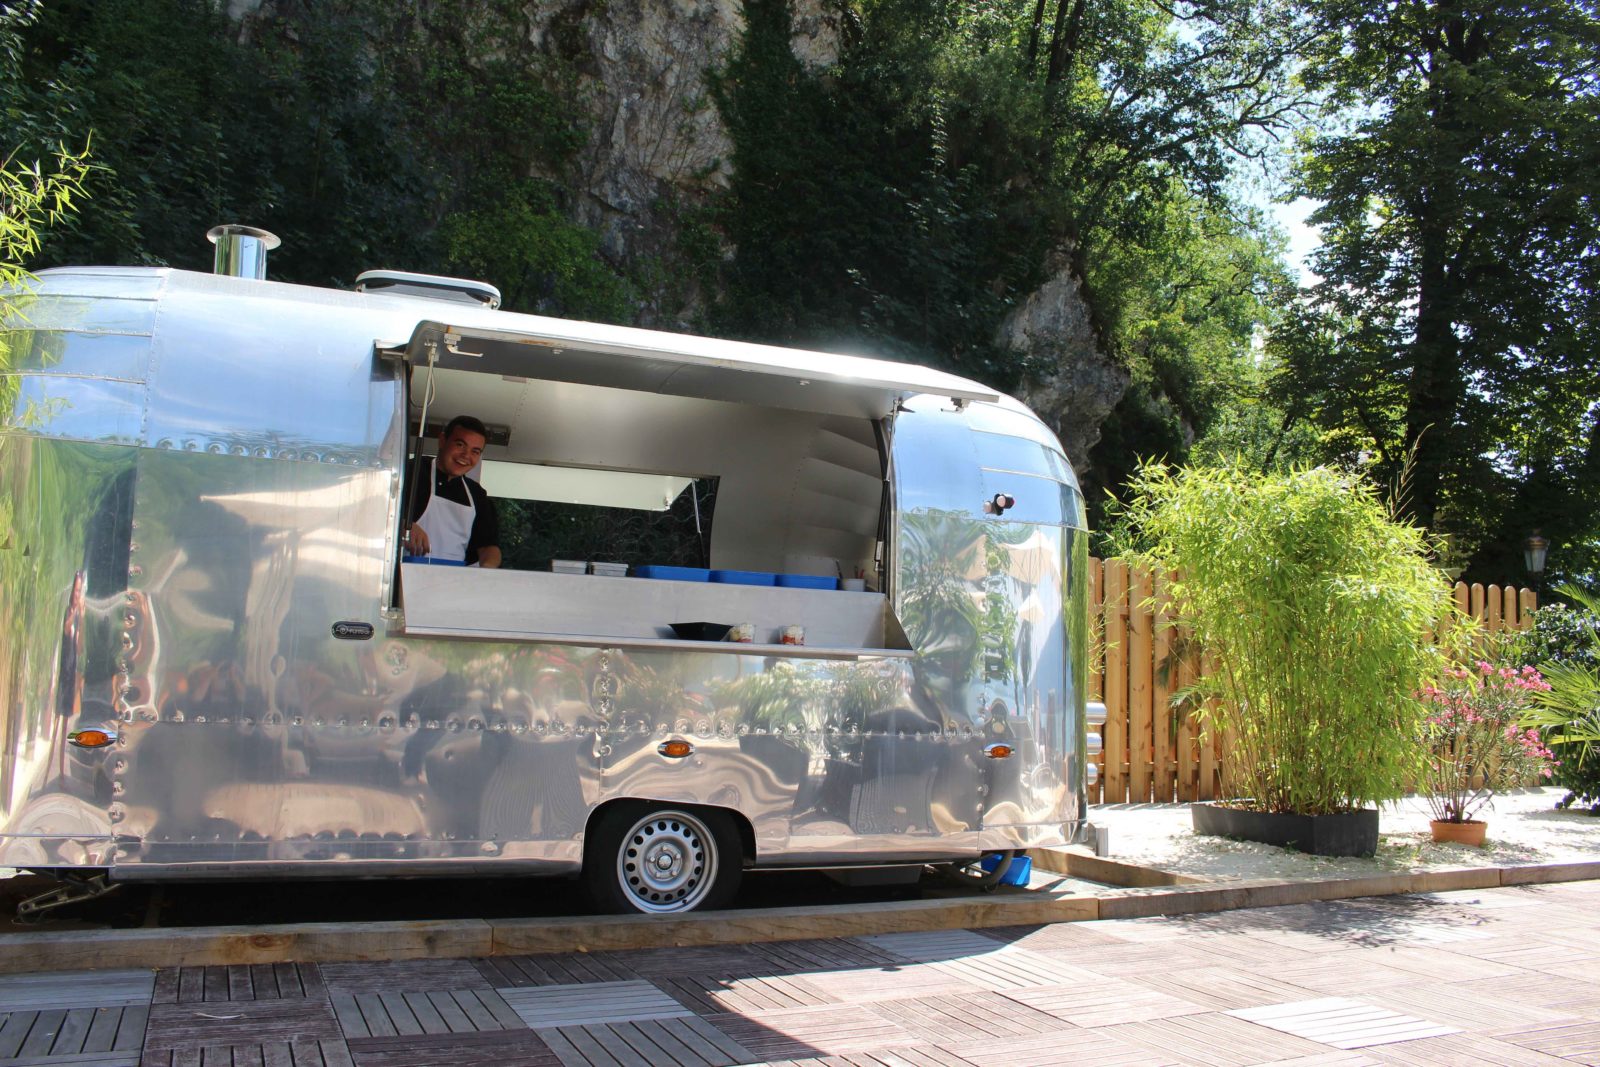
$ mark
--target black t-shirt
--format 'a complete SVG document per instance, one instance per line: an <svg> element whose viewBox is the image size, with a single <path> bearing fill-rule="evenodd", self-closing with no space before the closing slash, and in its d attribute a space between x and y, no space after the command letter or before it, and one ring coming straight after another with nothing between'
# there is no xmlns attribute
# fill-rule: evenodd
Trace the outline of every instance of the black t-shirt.
<svg viewBox="0 0 1600 1067"><path fill-rule="evenodd" d="M429 466L433 470L434 495L451 502L465 506L470 502L475 508L474 522L466 550L465 561L469 565L477 562L479 548L499 546L497 514L491 499L481 485L468 477L453 477L438 469L436 462L430 461ZM429 502L429 495L420 485L413 504L411 520L415 522L425 511Z"/></svg>

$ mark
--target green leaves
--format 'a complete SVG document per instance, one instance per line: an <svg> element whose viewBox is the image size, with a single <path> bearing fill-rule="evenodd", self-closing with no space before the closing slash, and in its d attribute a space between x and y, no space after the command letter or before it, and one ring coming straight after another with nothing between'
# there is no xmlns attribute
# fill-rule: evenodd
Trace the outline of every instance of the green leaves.
<svg viewBox="0 0 1600 1067"><path fill-rule="evenodd" d="M1179 616L1219 667L1201 685L1216 700L1209 725L1237 738L1238 761L1228 789L1268 811L1340 812L1398 797L1417 756L1416 736L1422 710L1414 695L1435 660L1424 634L1445 616L1449 591L1427 560L1421 531L1392 521L1375 493L1360 478L1327 467L1263 475L1229 465L1181 470L1147 464L1133 478L1133 498L1123 512L1128 553L1135 562L1162 571L1177 569L1180 578L1168 587Z"/></svg>
<svg viewBox="0 0 1600 1067"><path fill-rule="evenodd" d="M1026 367L994 341L1000 320L1051 271L1068 267L1082 280L1100 344L1135 371L1144 405L1125 411L1126 439L1143 444L1156 434L1180 451L1215 412L1248 348L1272 264L1260 226L1227 204L1221 188L1238 157L1260 151L1256 135L1285 131L1296 105L1280 62L1298 33L1291 13L1280 4L1233 0L1187 12L1185 23L1159 5L1113 0L967 5L906 0L862 5L836 68L809 70L792 55L789 6L781 0L751 0L744 38L716 79L714 95L734 142L732 182L716 216L735 253L719 272L723 297L710 315L714 329L762 339L825 346L853 343L891 356L948 367L1005 388L1054 367ZM1119 477L1131 464L1131 446L1095 461ZM1087 354L1063 350L1056 357L1068 365Z"/></svg>
<svg viewBox="0 0 1600 1067"><path fill-rule="evenodd" d="M438 233L447 272L468 277L494 279L507 305L521 311L560 315L595 322L629 323L634 312L626 285L601 260L597 234L573 223L557 210L554 198L547 190L531 182L507 183L497 198L479 207L452 213L443 219Z"/></svg>
<svg viewBox="0 0 1600 1067"><path fill-rule="evenodd" d="M86 196L85 183L90 171L88 142L80 153L57 145L49 166L37 159L27 162L19 161L14 153L0 162L0 287L14 290L26 284L32 277L25 266L39 251L43 232L61 224L73 215L79 202ZM8 316L13 303L8 296L1 306Z"/></svg>
<svg viewBox="0 0 1600 1067"><path fill-rule="evenodd" d="M1312 0L1301 5L1319 31L1303 69L1308 86L1328 94L1333 118L1308 144L1299 172L1300 192L1326 204L1315 217L1326 242L1314 265L1322 280L1297 302L1272 348L1284 361L1280 389L1341 445L1376 452L1386 480L1415 452L1412 518L1451 535L1472 557L1467 578L1498 581L1518 572L1521 539L1538 527L1556 543L1551 566L1582 574L1600 560L1600 500L1586 488L1600 471L1600 441L1591 404L1600 387L1600 108L1593 61L1600 48L1600 21L1591 4L1554 0L1516 6L1426 3L1378 9L1337 0Z"/></svg>

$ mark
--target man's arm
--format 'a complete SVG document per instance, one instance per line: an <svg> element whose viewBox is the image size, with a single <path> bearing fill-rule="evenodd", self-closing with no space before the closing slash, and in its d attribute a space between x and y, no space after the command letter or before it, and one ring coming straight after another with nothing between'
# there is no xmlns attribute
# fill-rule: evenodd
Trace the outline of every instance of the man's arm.
<svg viewBox="0 0 1600 1067"><path fill-rule="evenodd" d="M478 548L478 567L483 568L500 568L502 557L501 551L496 545Z"/></svg>

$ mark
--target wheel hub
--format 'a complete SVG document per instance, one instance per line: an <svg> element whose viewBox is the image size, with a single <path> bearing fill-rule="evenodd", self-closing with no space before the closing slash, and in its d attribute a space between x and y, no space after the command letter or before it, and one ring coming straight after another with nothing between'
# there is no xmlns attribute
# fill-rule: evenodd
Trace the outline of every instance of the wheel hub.
<svg viewBox="0 0 1600 1067"><path fill-rule="evenodd" d="M620 883L639 909L649 912L681 911L690 909L706 895L714 881L717 863L713 848L707 847L712 835L699 820L684 812L660 812L641 819L623 840L617 866Z"/></svg>

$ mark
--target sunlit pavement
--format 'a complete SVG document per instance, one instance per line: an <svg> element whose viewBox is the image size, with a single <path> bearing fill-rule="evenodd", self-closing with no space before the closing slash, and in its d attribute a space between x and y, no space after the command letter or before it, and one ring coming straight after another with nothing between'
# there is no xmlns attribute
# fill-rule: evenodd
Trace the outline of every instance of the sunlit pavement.
<svg viewBox="0 0 1600 1067"><path fill-rule="evenodd" d="M1015 1065L1076 1064L1597 1064L1600 1057L1600 880L1157 918L673 949L378 963L314 963L0 976L0 1064L378 1065L467 1064L724 1064L763 1063Z"/></svg>

